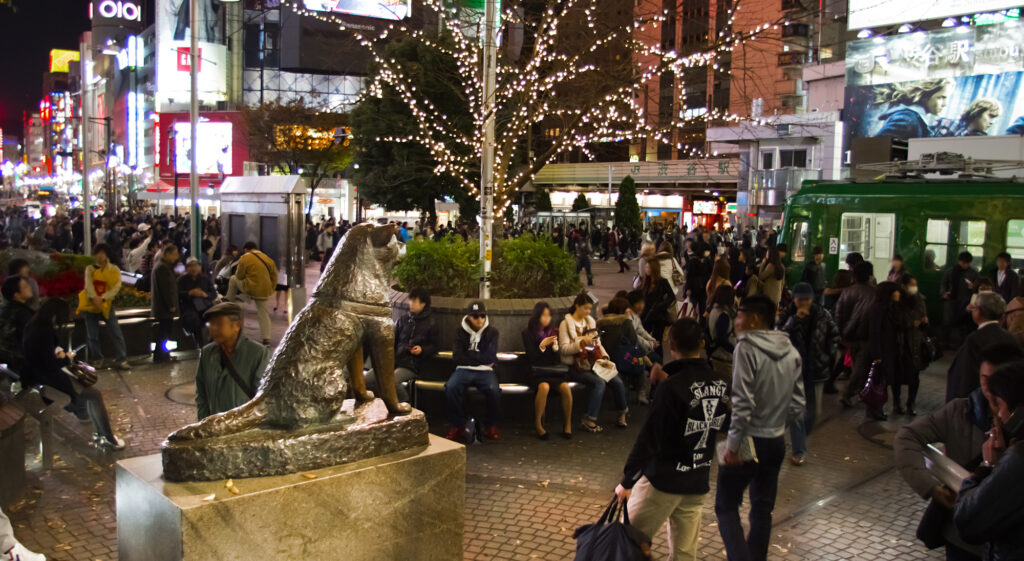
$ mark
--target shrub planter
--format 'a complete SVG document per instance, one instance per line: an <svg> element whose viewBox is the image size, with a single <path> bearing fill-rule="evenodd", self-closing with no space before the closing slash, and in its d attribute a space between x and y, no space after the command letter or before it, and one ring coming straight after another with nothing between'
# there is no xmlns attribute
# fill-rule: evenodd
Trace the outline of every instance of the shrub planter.
<svg viewBox="0 0 1024 561"><path fill-rule="evenodd" d="M499 331L499 352L524 352L521 333L526 327L534 306L539 301L547 301L553 312L553 322L560 323L564 315L571 307L576 296L568 297L537 299L489 299L485 300L489 323ZM456 333L470 303L477 299L433 296L431 300L432 315L440 332L439 351L452 351ZM408 294L392 289L391 296L393 318L397 321L408 312Z"/></svg>

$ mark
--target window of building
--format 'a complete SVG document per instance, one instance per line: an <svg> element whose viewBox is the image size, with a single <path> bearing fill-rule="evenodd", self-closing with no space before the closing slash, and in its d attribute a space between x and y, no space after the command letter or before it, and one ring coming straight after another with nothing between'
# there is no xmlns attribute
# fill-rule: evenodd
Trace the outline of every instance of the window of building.
<svg viewBox="0 0 1024 561"><path fill-rule="evenodd" d="M984 245L986 230L986 225L985 221L976 220L972 221L961 221L959 229L959 252L967 251L971 253L972 257L972 266L978 270L983 264Z"/></svg>
<svg viewBox="0 0 1024 561"><path fill-rule="evenodd" d="M1012 268L1016 270L1024 267L1024 219L1014 219L1008 221L1007 229L1006 250L1012 257Z"/></svg>
<svg viewBox="0 0 1024 561"><path fill-rule="evenodd" d="M893 254L895 225L895 215L878 213L843 213L841 220L840 247L839 257L841 262L845 262L846 256L852 253L860 253L865 260L872 263L876 271L887 271Z"/></svg>
<svg viewBox="0 0 1024 561"><path fill-rule="evenodd" d="M779 155L780 168L807 168L807 149L798 149L796 150L780 150Z"/></svg>
<svg viewBox="0 0 1024 561"><path fill-rule="evenodd" d="M774 169L774 151L762 151L761 154L762 165L761 169L766 170Z"/></svg>
<svg viewBox="0 0 1024 561"><path fill-rule="evenodd" d="M948 250L950 227L950 220L930 219L927 222L926 231L924 259L924 269L927 271L933 271L941 269L946 266L948 258Z"/></svg>

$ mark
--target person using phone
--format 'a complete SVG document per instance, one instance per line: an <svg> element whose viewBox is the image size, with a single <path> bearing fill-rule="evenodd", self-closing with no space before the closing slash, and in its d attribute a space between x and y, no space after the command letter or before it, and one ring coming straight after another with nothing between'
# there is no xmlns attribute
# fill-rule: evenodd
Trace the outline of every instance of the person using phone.
<svg viewBox="0 0 1024 561"><path fill-rule="evenodd" d="M982 449L983 462L963 484L957 497L954 518L955 526L966 541L983 544L982 560L987 561L1004 561L1024 558L1024 490L1020 483L1024 480L1024 361L1019 360L999 369L988 378L987 383L994 409L993 426Z"/></svg>
<svg viewBox="0 0 1024 561"><path fill-rule="evenodd" d="M532 382L535 387L535 429L539 439L546 440L550 437L543 423L548 396L552 385L557 387L560 398L563 415L563 429L560 435L566 439L572 438L572 413L573 397L568 382L568 368L561 363L558 341L558 329L553 320L552 310L546 302L538 302L535 306L526 328L523 332L522 337L527 359L530 365L532 374Z"/></svg>

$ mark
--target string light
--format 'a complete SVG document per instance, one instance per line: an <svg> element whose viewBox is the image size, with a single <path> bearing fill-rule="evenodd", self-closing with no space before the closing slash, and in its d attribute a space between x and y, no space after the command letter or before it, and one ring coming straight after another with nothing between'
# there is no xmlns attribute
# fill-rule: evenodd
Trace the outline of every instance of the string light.
<svg viewBox="0 0 1024 561"><path fill-rule="evenodd" d="M690 69L705 67L710 72L722 70L718 59L751 40L779 36L779 26L788 23L787 19L757 25L749 30L733 30L738 2L724 12L729 30L719 32L716 42L686 55L664 49L653 37L660 37L659 28L674 17L667 12L634 15L631 22L604 33L598 32L599 0L564 0L541 11L539 21L527 21L511 3L502 1L500 37L511 24L531 29L535 42L523 63L514 65L499 57L494 111L501 116L495 143L494 212L507 210L517 192L545 165L576 148L589 158L596 159L589 146L604 142L636 143L648 139L677 148L681 156L698 159L715 157L700 148L673 139L686 137L680 130L714 121L733 124L752 119L714 107L698 115L681 112L655 124L646 111L639 92L653 79L670 72L679 77ZM470 179L478 173L487 116L482 93L482 47L477 36L483 23L464 18L457 8L444 5L444 0L423 0L423 7L437 12L451 45L440 41L428 31L413 28L401 20L370 34L363 26L350 25L341 14L309 10L298 0L283 0L299 15L336 25L369 52L378 71L369 78L361 97L381 97L387 89L395 93L414 117L417 130L407 134L374 138L379 142L420 144L437 163L433 171L457 179L473 197L479 194L479 185ZM409 81L401 62L383 54L387 42L408 37L453 59L457 73L455 85L464 97L474 124L470 135L465 134ZM631 54L632 78L599 98L574 97L581 104L559 103L576 81L599 76L599 68L589 58L614 45ZM546 150L523 167L517 167L518 153L535 124L559 122L559 130ZM585 37L587 43L569 53L560 48L559 33L571 29L574 43Z"/></svg>

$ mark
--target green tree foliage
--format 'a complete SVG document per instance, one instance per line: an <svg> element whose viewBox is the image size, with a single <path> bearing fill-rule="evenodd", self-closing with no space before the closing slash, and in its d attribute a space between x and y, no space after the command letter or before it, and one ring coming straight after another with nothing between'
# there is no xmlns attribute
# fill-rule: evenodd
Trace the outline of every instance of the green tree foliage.
<svg viewBox="0 0 1024 561"><path fill-rule="evenodd" d="M548 191L539 187L535 193L534 206L537 211L552 211L553 207L551 201Z"/></svg>
<svg viewBox="0 0 1024 561"><path fill-rule="evenodd" d="M531 235L518 238L497 241L495 248L492 290L493 298L542 298L568 296L578 293L581 287L572 256L547 239L534 239ZM406 247L406 258L395 267L394 274L401 289L423 288L435 295L467 298L476 296L479 282L479 247L476 241L465 242L457 235L448 240L437 241L427 240L410 242Z"/></svg>
<svg viewBox="0 0 1024 561"><path fill-rule="evenodd" d="M399 91L382 80L380 89L364 95L352 113L353 134L356 144L354 181L364 198L391 211L422 211L432 219L436 217L435 201L452 196L460 205L463 216L470 220L477 214L464 200L466 193L461 177L457 177L420 142L411 139L422 137L421 123ZM436 111L447 116L447 128L436 140L443 143L451 158L467 158L474 150L459 139L472 136L475 127L465 92L456 87L457 64L454 58L442 50L454 51L454 43L448 35L437 39L438 47L414 37L403 38L386 45L383 55L393 68L402 68L403 86L415 91L422 104L432 105ZM371 69L371 78L384 70L374 65Z"/></svg>
<svg viewBox="0 0 1024 561"><path fill-rule="evenodd" d="M309 180L310 194L310 205L306 213L311 212L312 202L315 198L315 192L324 179L333 177L345 170L352 159L352 150L347 139L336 139L336 133L349 125L349 115L325 111L298 98L285 103L275 101L243 108L242 112L248 128L250 157L254 160L271 166L275 172L288 175L301 175Z"/></svg>
<svg viewBox="0 0 1024 561"><path fill-rule="evenodd" d="M574 212L585 210L591 207L590 202L583 193L579 193L577 197L574 201L572 205L571 210Z"/></svg>
<svg viewBox="0 0 1024 561"><path fill-rule="evenodd" d="M635 182L631 176L626 176L619 185L619 195L615 207L615 223L617 227L636 230L642 230L643 223L640 208L636 196Z"/></svg>

